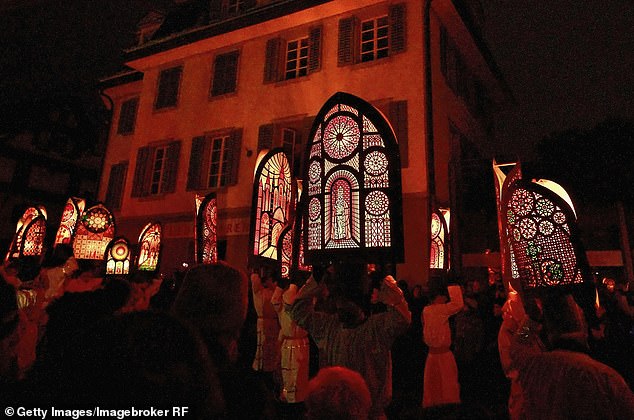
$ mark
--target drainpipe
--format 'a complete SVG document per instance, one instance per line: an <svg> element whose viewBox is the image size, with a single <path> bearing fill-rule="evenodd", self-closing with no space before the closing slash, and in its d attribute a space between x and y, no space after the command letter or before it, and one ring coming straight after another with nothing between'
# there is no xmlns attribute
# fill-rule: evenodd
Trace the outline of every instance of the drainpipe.
<svg viewBox="0 0 634 420"><path fill-rule="evenodd" d="M432 93L431 40L430 16L432 0L425 0L423 12L424 38L424 57L425 109L425 138L426 152L427 156L426 163L426 168L428 197L427 212L427 231L431 225L431 215L436 199L434 146L433 111ZM427 279L429 280L431 272L427 263Z"/></svg>
<svg viewBox="0 0 634 420"><path fill-rule="evenodd" d="M107 148L110 137L110 132L112 125L112 120L114 112L114 102L112 98L104 92L104 89L99 89L99 95L107 101L109 105L109 109L106 105L107 112L106 119L103 130L105 130L106 134L105 143L100 165L101 172L98 179L97 188L97 194L98 196L101 187L103 175L105 161ZM97 200L97 197L94 198Z"/></svg>

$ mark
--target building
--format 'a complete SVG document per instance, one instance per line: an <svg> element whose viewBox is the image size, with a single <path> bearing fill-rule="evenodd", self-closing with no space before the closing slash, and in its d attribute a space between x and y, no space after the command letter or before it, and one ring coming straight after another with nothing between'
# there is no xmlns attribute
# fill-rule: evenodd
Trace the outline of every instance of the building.
<svg viewBox="0 0 634 420"><path fill-rule="evenodd" d="M432 206L460 207L456 191L460 161L479 150L486 151L492 139L494 111L511 97L477 29L478 3L454 0L432 0L428 27L425 23L426 1L342 0L263 0L255 1L225 0L215 2L179 1L164 15L154 13L139 26L139 44L125 51L126 71L102 80L103 89L115 106L98 197L115 213L118 233L134 239L149 220L161 221L164 231L163 271L169 271L193 260L194 195L216 191L219 211L219 258L242 267L246 266L253 173L259 150L275 146L286 147L295 175L302 175L304 150L313 119L326 100L340 90L357 96L376 106L390 122L398 140L401 155L405 249L405 263L398 266L398 276L412 282L425 282L429 265L429 213ZM426 88L426 74L431 74L431 91ZM425 49L426 33L429 37L429 57ZM452 227L452 234L459 232L459 224Z"/></svg>

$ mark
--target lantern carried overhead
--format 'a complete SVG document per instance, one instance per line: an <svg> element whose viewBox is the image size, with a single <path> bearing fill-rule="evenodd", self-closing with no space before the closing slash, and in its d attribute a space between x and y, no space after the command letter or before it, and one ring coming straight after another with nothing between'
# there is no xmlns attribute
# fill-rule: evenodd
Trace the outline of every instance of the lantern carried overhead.
<svg viewBox="0 0 634 420"><path fill-rule="evenodd" d="M218 258L217 251L217 223L218 215L217 202L215 193L211 193L205 196L196 195L195 201L196 207L195 238L195 257L197 263L210 264L217 262Z"/></svg>
<svg viewBox="0 0 634 420"><path fill-rule="evenodd" d="M15 233L7 255L5 259L12 260L27 256L38 256L42 255L43 249L43 245L46 232L46 228L47 214L46 209L42 206L36 206L27 208L17 224Z"/></svg>
<svg viewBox="0 0 634 420"><path fill-rule="evenodd" d="M119 237L110 241L106 248L104 259L106 263L106 275L128 275L130 272L131 250L129 242L125 237Z"/></svg>
<svg viewBox="0 0 634 420"><path fill-rule="evenodd" d="M58 229L54 243L54 247L60 244L71 244L79 220L85 208L85 200L81 198L70 197L67 201L62 214L60 225Z"/></svg>
<svg viewBox="0 0 634 420"><path fill-rule="evenodd" d="M138 239L139 248L137 260L137 268L139 271L152 272L156 272L158 269L160 260L161 242L161 225L157 222L149 222L143 229Z"/></svg>
<svg viewBox="0 0 634 420"><path fill-rule="evenodd" d="M440 208L433 212L431 218L431 233L430 260L430 269L439 271L440 272L447 272L449 268L450 255L449 240L450 213L449 209L444 208Z"/></svg>
<svg viewBox="0 0 634 420"><path fill-rule="evenodd" d="M272 265L277 265L279 240L285 227L291 223L291 213L294 197L290 166L284 150L279 148L261 154L256 165L254 180L252 200L252 210L250 227L249 256L250 265L261 263Z"/></svg>
<svg viewBox="0 0 634 420"><path fill-rule="evenodd" d="M330 98L318 113L312 128L307 150L305 179L308 185L304 198L306 237L306 258L309 263L331 261L346 261L367 262L371 260L389 262L403 262L402 237L402 205L400 163L397 140L391 127L381 113L368 103L350 94L339 92Z"/></svg>
<svg viewBox="0 0 634 420"><path fill-rule="evenodd" d="M79 259L100 260L104 258L106 247L114 237L115 231L115 224L113 214L102 204L97 204L84 212L80 218L73 242L73 249L75 258Z"/></svg>

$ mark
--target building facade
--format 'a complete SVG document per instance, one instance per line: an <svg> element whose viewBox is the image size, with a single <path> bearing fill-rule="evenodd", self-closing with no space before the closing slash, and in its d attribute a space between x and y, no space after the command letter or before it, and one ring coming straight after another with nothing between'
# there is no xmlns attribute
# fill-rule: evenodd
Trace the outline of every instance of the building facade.
<svg viewBox="0 0 634 420"><path fill-rule="evenodd" d="M161 221L164 231L162 271L168 272L194 260L194 195L216 192L218 207L219 258L241 267L246 267L253 174L260 150L284 146L295 177L303 176L304 154L314 116L328 99L339 90L360 97L380 110L392 126L399 145L402 177L405 263L398 265L398 275L412 283L425 283L429 268L430 208L434 206L458 206L451 166L473 144L485 151L492 140L494 110L509 99L509 93L477 31L477 2L436 0L431 3L429 26L425 25L426 1L332 0L305 1L301 0L257 1L226 0L217 2L180 1L164 15L154 14L139 28L140 44L125 51L127 71L102 80L104 92L115 104L98 197L115 213L118 234L134 239L149 220ZM430 50L426 61L425 38L428 33ZM427 67L432 84L425 84Z"/></svg>

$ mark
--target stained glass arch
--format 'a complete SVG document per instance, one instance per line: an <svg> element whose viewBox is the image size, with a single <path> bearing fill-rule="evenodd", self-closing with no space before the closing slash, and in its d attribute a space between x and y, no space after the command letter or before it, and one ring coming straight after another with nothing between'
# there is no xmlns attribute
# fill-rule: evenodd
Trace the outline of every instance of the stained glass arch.
<svg viewBox="0 0 634 420"><path fill-rule="evenodd" d="M314 121L305 153L306 161L304 179L308 185L303 196L305 239L303 246L307 263L331 261L349 261L366 262L370 260L390 262L403 262L402 209L400 162L397 139L390 125L383 115L369 103L353 95L340 92L331 97L323 106Z"/></svg>
<svg viewBox="0 0 634 420"><path fill-rule="evenodd" d="M217 202L215 193L211 193L203 197L201 196L196 196L196 206L197 210L196 219L195 243L196 249L196 263L211 264L217 262L218 258L217 245L217 233L218 213Z"/></svg>
<svg viewBox="0 0 634 420"><path fill-rule="evenodd" d="M282 232L291 222L291 212L294 206L294 190L290 166L283 148L276 148L261 155L255 170L252 199L252 211L250 227L249 256L251 266L257 261L277 264L279 241Z"/></svg>
<svg viewBox="0 0 634 420"><path fill-rule="evenodd" d="M114 217L110 211L102 204L98 203L84 212L80 218L76 232L73 241L73 249L75 258L80 259L102 260L105 255L105 249L115 235L115 224Z"/></svg>
<svg viewBox="0 0 634 420"><path fill-rule="evenodd" d="M161 249L161 224L157 222L149 222L143 229L139 237L138 246L137 269L141 271L156 272L159 266Z"/></svg>
<svg viewBox="0 0 634 420"><path fill-rule="evenodd" d="M85 200L81 198L71 197L67 200L64 208L59 226L54 243L54 247L60 244L71 244L79 219L83 212L85 207Z"/></svg>
<svg viewBox="0 0 634 420"><path fill-rule="evenodd" d="M132 254L129 241L123 237L119 237L111 240L106 247L105 253L103 257L106 264L106 268L105 275L126 275L130 273L130 263Z"/></svg>
<svg viewBox="0 0 634 420"><path fill-rule="evenodd" d="M6 258L8 260L14 260L24 256L38 256L42 254L43 250L43 245L46 232L46 228L47 214L46 209L42 206L36 206L27 208L19 220L16 225L16 230L8 252Z"/></svg>
<svg viewBox="0 0 634 420"><path fill-rule="evenodd" d="M449 270L449 259L450 253L449 242L450 210L442 208L444 209L438 209L432 212L431 223L431 229L430 233L431 237L430 254L430 269L435 270L443 271L445 272Z"/></svg>
<svg viewBox="0 0 634 420"><path fill-rule="evenodd" d="M538 183L520 179L511 184L503 203L503 217L522 288L526 289L546 287L578 285L585 282L588 277L588 263L577 233L575 213L569 204L569 197L560 195L554 191Z"/></svg>

